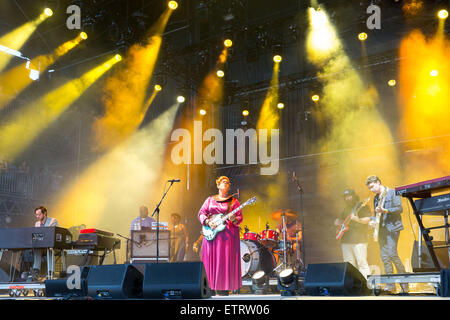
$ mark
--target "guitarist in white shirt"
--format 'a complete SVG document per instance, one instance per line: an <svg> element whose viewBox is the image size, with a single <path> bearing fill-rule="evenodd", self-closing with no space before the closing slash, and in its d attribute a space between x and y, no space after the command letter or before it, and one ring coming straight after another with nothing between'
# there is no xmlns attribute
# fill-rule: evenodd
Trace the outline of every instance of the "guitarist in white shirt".
<svg viewBox="0 0 450 320"><path fill-rule="evenodd" d="M394 264L395 266L397 273L404 273L406 272L403 264L398 254L397 249L400 231L403 230L401 215L403 210L400 196L395 195L395 190L382 185L380 180L377 176L373 175L366 178L366 184L370 191L375 194L374 203L375 213L381 213L378 239L380 250L380 254L386 273L390 274L394 273L393 266ZM387 291L395 292L395 284L389 284L385 287ZM406 294L408 291L408 284L401 284L402 291ZM372 227L375 225L373 219L368 225ZM381 199L381 195L385 195L385 199Z"/></svg>
<svg viewBox="0 0 450 320"><path fill-rule="evenodd" d="M351 189L344 190L345 207L341 214L335 221L336 226L342 225L349 215L348 231L345 232L340 239L343 258L344 262L348 262L357 268L365 278L370 274L370 270L367 259L367 249L368 245L367 226L370 220L370 216L371 214L367 206L359 201L359 197L356 195L355 191Z"/></svg>

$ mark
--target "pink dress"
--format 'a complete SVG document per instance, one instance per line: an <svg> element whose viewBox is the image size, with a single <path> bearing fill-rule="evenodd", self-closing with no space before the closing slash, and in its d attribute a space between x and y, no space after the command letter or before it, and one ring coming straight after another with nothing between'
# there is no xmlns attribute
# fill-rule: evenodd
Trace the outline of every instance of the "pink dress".
<svg viewBox="0 0 450 320"><path fill-rule="evenodd" d="M212 290L237 290L242 286L240 252L240 246L239 225L243 219L241 209L236 214L237 226L230 221L228 221L226 228L217 234L213 240L209 241L203 238L201 259L205 267L208 279L209 285ZM228 209L228 202L218 202L212 197L208 197L201 208L198 214L198 218L202 225L204 225L204 220L214 214L227 213ZM240 206L238 199L233 200L230 211Z"/></svg>

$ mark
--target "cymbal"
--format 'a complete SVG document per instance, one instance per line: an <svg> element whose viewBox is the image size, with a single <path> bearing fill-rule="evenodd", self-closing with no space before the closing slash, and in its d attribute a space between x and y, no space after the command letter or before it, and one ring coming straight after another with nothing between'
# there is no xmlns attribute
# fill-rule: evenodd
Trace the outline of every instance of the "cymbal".
<svg viewBox="0 0 450 320"><path fill-rule="evenodd" d="M270 216L272 220L281 220L284 212L285 217L290 220L295 220L296 218L297 220L298 214L296 211L289 209L284 210L280 209L278 209L271 213L271 216Z"/></svg>

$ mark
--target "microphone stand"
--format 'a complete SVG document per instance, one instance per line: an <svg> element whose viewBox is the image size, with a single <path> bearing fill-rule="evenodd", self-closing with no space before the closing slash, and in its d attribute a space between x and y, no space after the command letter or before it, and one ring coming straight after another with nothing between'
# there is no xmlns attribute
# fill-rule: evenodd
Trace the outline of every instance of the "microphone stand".
<svg viewBox="0 0 450 320"><path fill-rule="evenodd" d="M163 200L171 187L175 181L171 180L167 181L171 183L169 187L165 190L163 195L161 199L157 205L151 216L153 217L155 214L156 213L157 214L156 218L157 218L156 240L156 251L157 258L156 262L159 263L159 220L159 216L160 210L159 208Z"/></svg>
<svg viewBox="0 0 450 320"><path fill-rule="evenodd" d="M303 232L305 229L304 223L303 206L303 197L302 199L303 194L303 190L296 176L295 171L293 171L293 179L297 186L300 196L300 220L302 231L301 245L302 249L302 258L303 262L302 271L305 271L305 263L306 265L305 255L304 236ZM298 233L297 235L297 240L298 238Z"/></svg>

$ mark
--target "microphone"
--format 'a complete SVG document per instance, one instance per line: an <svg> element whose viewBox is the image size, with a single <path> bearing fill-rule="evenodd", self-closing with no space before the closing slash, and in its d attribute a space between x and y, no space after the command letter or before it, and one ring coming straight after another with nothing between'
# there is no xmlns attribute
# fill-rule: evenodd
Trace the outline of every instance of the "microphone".
<svg viewBox="0 0 450 320"><path fill-rule="evenodd" d="M175 182L180 182L180 179L170 179L172 180L168 180L168 182L174 183Z"/></svg>

